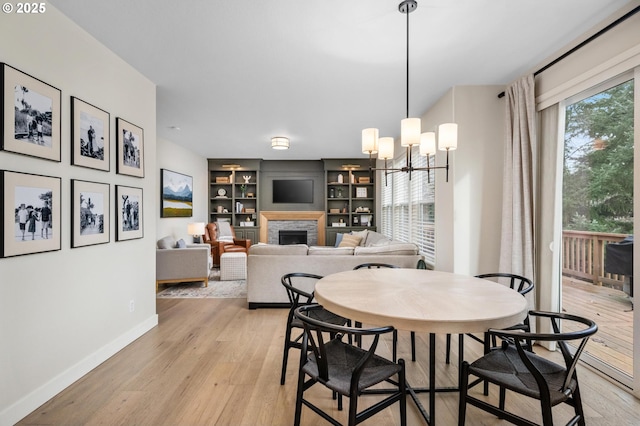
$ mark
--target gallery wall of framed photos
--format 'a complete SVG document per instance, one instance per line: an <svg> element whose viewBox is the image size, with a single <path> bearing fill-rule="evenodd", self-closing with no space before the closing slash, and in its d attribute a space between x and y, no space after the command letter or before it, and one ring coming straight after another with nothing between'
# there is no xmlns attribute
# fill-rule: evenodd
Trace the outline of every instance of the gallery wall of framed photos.
<svg viewBox="0 0 640 426"><path fill-rule="evenodd" d="M4 353L10 363L0 363L0 409L0 424L14 424L47 400L157 324L155 301L155 241L157 188L156 145L156 87L154 83L103 45L48 3L46 13L39 16L5 15L0 26L0 98L0 173L2 177L0 283L0 322L5 325L2 332ZM117 133L118 117L126 122L120 140ZM136 189L132 195L118 192L119 187ZM123 206L123 194L129 203Z"/></svg>
<svg viewBox="0 0 640 426"><path fill-rule="evenodd" d="M0 78L2 86L2 104L0 126L0 151L27 156L36 159L62 162L63 145L70 148L70 165L94 170L96 179L104 179L100 172L111 173L110 158L114 144L116 150L116 174L144 179L144 129L120 117L115 120L116 133L115 144L111 142L111 113L75 96L70 96L70 139L68 144L62 139L62 103L64 96L61 90L6 63L0 63ZM36 175L8 169L0 171L0 178L4 195L0 215L0 258L57 250L61 250L61 194L61 177ZM111 216L111 185L106 182L70 179L70 247L75 248L110 242ZM142 188L117 185L113 214L117 242L143 237Z"/></svg>

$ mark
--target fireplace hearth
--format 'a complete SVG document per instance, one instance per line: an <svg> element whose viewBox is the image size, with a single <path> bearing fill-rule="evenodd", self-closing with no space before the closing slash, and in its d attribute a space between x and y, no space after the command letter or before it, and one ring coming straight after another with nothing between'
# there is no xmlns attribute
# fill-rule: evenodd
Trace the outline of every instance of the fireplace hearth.
<svg viewBox="0 0 640 426"><path fill-rule="evenodd" d="M279 245L302 244L307 244L307 230L279 230L278 234L279 236Z"/></svg>

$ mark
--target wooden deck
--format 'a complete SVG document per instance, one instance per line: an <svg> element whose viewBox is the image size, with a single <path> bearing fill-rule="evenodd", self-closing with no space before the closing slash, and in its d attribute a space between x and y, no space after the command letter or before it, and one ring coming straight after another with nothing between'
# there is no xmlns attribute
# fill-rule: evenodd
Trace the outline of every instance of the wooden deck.
<svg viewBox="0 0 640 426"><path fill-rule="evenodd" d="M631 299L622 291L563 276L563 288L562 301L563 311L592 319L598 324L598 331L587 344L585 351L609 364L627 375L632 376L633 348L633 309Z"/></svg>

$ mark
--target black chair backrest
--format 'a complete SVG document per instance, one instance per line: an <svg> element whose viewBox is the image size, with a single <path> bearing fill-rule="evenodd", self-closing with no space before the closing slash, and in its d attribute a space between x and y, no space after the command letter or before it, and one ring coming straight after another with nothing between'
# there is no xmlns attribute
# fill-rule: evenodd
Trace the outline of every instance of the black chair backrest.
<svg viewBox="0 0 640 426"><path fill-rule="evenodd" d="M281 277L281 284L285 287L291 306L291 310L302 304L307 304L312 303L314 296L313 290L309 291L308 290L309 285L302 285L310 280L318 280L324 277L315 274L301 273L297 272L295 273L290 273L286 274Z"/></svg>
<svg viewBox="0 0 640 426"><path fill-rule="evenodd" d="M510 288L515 290L524 295L533 290L534 286L533 282L529 279L519 275L507 273L489 273L485 274L476 275L476 278L480 278L484 279L491 278L508 278Z"/></svg>
<svg viewBox="0 0 640 426"><path fill-rule="evenodd" d="M547 386L541 373L528 358L526 349L527 341L539 341L556 342L560 348L565 362L566 370L563 384L562 391L568 388L573 377L578 360L588 341L589 337L596 333L598 328L595 322L589 319L574 315L563 313L558 313L538 311L529 311L529 316L547 318L550 320L553 331L552 333L539 333L525 332L514 330L500 330L490 329L487 333L500 337L504 341L503 345L507 345L514 341L520 357L527 368L532 374L541 389ZM560 330L559 320L581 323L586 327L576 331L562 332ZM575 351L572 355L567 342L580 340Z"/></svg>
<svg viewBox="0 0 640 426"><path fill-rule="evenodd" d="M355 266L353 269L356 270L364 268L370 269L391 268L399 268L398 266L390 264L380 263L366 263Z"/></svg>
<svg viewBox="0 0 640 426"><path fill-rule="evenodd" d="M378 344L380 335L394 331L394 327L390 326L371 328L359 328L332 324L324 322L314 317L314 312L323 310L322 306L318 304L302 305L295 310L294 314L303 324L305 331L305 336L303 340L302 356L305 357L310 346L316 359L319 375L322 380L328 380L328 366L329 364L325 347L335 340L341 340L346 336L352 341L353 337L360 338L363 336L374 336L368 349L362 351L362 356L355 365L352 375L352 385L357 383L368 361L374 354ZM325 342L326 334L322 333L328 333L332 340Z"/></svg>

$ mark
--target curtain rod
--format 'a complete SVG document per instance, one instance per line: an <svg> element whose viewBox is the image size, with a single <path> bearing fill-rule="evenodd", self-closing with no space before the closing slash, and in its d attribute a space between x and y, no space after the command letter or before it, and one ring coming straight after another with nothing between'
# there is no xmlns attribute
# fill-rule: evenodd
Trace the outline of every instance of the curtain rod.
<svg viewBox="0 0 640 426"><path fill-rule="evenodd" d="M614 21L599 31L588 38L571 49L549 63L542 67L538 70L534 72L534 77L541 73L570 55L586 45L603 34L615 27L640 11L640 6L638 6L633 9L624 15ZM501 98L505 96L505 92L503 91L498 94L498 98Z"/></svg>

